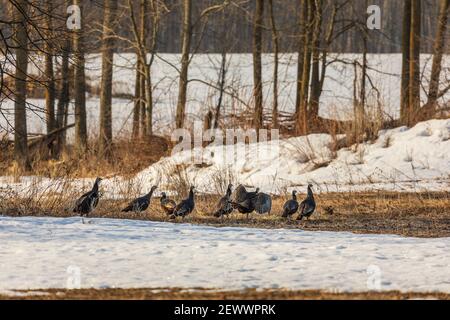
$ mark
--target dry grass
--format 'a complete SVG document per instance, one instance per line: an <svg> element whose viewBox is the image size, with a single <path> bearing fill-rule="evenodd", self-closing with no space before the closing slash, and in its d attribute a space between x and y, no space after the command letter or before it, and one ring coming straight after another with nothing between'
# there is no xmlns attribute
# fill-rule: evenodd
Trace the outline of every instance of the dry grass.
<svg viewBox="0 0 450 320"><path fill-rule="evenodd" d="M22 175L33 175L47 177L65 177L69 178L76 177L82 177L109 176L115 175L130 176L146 168L157 161L162 157L168 155L172 146L170 142L164 138L157 136L152 136L145 139L116 139L109 149L110 153L108 157L100 153L95 143L90 143L90 148L85 154L81 155L77 154L71 145L69 145L58 160L49 158L50 150L45 148L37 150L31 150L31 172L22 172L18 171L14 161L13 152L13 144L6 141L0 142L0 146L3 152L0 155L0 171L7 175L18 177Z"/></svg>
<svg viewBox="0 0 450 320"><path fill-rule="evenodd" d="M450 300L450 295L446 293L432 292L428 293L391 291L383 292L366 292L346 293L330 292L318 290L301 290L269 289L261 290L251 289L227 291L198 288L193 288L193 290L187 290L184 288L143 288L127 289L115 288L113 289L77 289L73 290L63 289L34 290L31 292L18 290L16 292L24 295L13 296L0 295L0 299L56 300L62 300L66 299L75 300L79 299L102 300L127 300L131 299L138 300L242 300L337 300L345 299L362 300L388 300L425 299L433 299Z"/></svg>
<svg viewBox="0 0 450 320"><path fill-rule="evenodd" d="M274 197L271 215L260 215L253 213L248 221L244 215L235 211L228 217L222 219L213 217L214 207L219 199L218 195L196 194L196 210L184 220L170 220L159 207L159 198L154 198L149 209L143 214L124 213L120 211L130 200L115 200L103 199L91 217L137 219L159 221L170 221L176 223L185 222L210 225L219 227L226 226L269 228L284 228L323 231L345 231L357 233L383 233L419 237L450 237L450 193L446 192L430 193L404 193L378 192L374 193L329 193L316 195L316 201L319 207L309 221L286 220L281 217L281 207L289 197ZM0 213L15 216L19 215L52 216L66 217L72 216L71 205L78 195L72 194L55 194L51 197L37 197L31 193L26 199L18 198L13 195L9 196L5 193L0 202ZM183 199L183 194L174 200Z"/></svg>

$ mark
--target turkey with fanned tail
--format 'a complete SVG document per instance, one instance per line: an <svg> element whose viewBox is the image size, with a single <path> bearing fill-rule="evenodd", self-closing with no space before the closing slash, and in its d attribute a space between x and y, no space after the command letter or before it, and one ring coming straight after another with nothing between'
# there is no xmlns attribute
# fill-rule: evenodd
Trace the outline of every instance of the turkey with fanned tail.
<svg viewBox="0 0 450 320"><path fill-rule="evenodd" d="M249 214L255 210L256 200L259 191L259 187L253 192L247 192L246 188L243 185L239 185L235 190L233 198L231 202L232 207L237 210L241 213L247 215L247 219L249 218Z"/></svg>
<svg viewBox="0 0 450 320"><path fill-rule="evenodd" d="M261 192L257 194L255 198L255 211L260 214L262 214L266 213L270 214L272 206L272 200L270 196L270 195Z"/></svg>

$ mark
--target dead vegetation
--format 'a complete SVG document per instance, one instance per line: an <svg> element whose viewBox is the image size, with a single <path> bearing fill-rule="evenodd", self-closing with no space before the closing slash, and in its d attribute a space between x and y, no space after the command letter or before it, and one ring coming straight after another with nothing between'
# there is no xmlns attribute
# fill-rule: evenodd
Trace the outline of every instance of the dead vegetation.
<svg viewBox="0 0 450 320"><path fill-rule="evenodd" d="M213 217L214 207L219 199L219 195L196 194L196 208L193 213L184 220L170 220L164 213L159 204L159 198L154 198L148 210L143 214L124 213L120 211L132 197L122 200L101 199L99 205L91 217L102 218L120 218L170 222L177 223L186 222L196 224L203 224L220 227L230 226L241 227L302 229L312 231L343 231L359 233L394 234L417 237L450 237L450 194L446 192L414 193L374 192L370 193L329 193L319 194L315 196L318 207L310 220L298 222L294 220L290 221L281 218L281 209L288 196L282 197L274 197L272 213L268 215L251 214L248 221L245 216L235 211L228 217L222 219ZM0 198L0 213L5 215L18 216L22 215L67 217L73 216L71 205L78 195L67 192L63 194L54 193L50 196L39 196L31 192L27 198L20 198L12 193L8 195L6 190L2 190ZM126 191L134 195L137 191L131 187ZM180 196L173 198L178 201L186 194L180 192ZM300 193L299 198L304 197Z"/></svg>
<svg viewBox="0 0 450 320"><path fill-rule="evenodd" d="M83 178L87 177L120 175L127 176L133 175L158 161L161 157L169 155L170 150L172 146L170 141L162 137L153 135L144 139L116 139L109 149L109 156L100 153L97 145L93 144L91 146L85 154L79 155L74 149L72 145L68 145L59 159L51 159L50 154L51 146L46 145L36 149L31 155L31 172L22 172L15 163L13 155L13 143L8 143L7 140L0 141L0 146L2 150L0 154L0 169L1 175L8 175L16 177L26 174L31 174L37 176L55 178L62 177L71 178L78 177Z"/></svg>

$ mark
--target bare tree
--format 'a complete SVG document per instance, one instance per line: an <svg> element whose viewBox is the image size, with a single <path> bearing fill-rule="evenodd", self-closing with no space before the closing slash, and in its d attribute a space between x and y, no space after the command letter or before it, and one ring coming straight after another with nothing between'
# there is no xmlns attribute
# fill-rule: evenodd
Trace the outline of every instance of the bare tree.
<svg viewBox="0 0 450 320"><path fill-rule="evenodd" d="M254 125L256 129L262 128L263 124L263 104L262 81L262 62L261 58L262 50L262 36L263 22L264 4L264 0L256 0L256 7L254 12L253 23L253 90L254 102L255 106L254 115Z"/></svg>
<svg viewBox="0 0 450 320"><path fill-rule="evenodd" d="M410 80L409 76L410 60L410 44L411 22L411 0L404 0L403 16L402 39L402 62L401 83L400 106L400 116L401 122L405 124L408 122L409 100L409 92Z"/></svg>
<svg viewBox="0 0 450 320"><path fill-rule="evenodd" d="M150 102L147 96L146 83L150 80L146 77L150 75L147 72L147 57L146 42L148 23L147 25L148 9L148 0L140 0L140 5L139 9L140 13L140 28L138 33L136 37L138 44L139 51L138 58L140 61L140 71L139 71L141 75L140 80L140 107L141 125L140 123L141 131L141 136L145 137L147 134L146 118L150 115L147 114L147 106Z"/></svg>
<svg viewBox="0 0 450 320"><path fill-rule="evenodd" d="M45 28L46 38L44 42L45 68L45 79L46 83L45 88L46 113L47 133L48 134L54 130L56 126L55 119L55 80L53 66L53 47L52 43L53 33L52 34L53 28L52 22L53 6L51 0L45 0L45 6L46 12L44 21L45 23Z"/></svg>
<svg viewBox="0 0 450 320"><path fill-rule="evenodd" d="M178 98L176 114L176 127L181 129L184 125L187 95L188 75L188 68L190 60L189 58L190 48L192 33L192 25L191 21L192 9L192 0L183 0L183 12L182 35L182 51L180 76L179 81Z"/></svg>
<svg viewBox="0 0 450 320"><path fill-rule="evenodd" d="M299 113L297 115L297 132L300 134L307 134L308 130L308 113L307 106L308 108L309 88L310 81L311 63L311 56L312 54L311 49L313 28L312 27L314 19L314 15L315 5L314 0L305 0L303 17L305 20L305 24L304 30L305 34L304 38L303 61L303 68L301 82L299 99L300 105Z"/></svg>
<svg viewBox="0 0 450 320"><path fill-rule="evenodd" d="M271 29L272 33L273 53L274 57L273 82L273 96L272 119L272 128L279 128L278 113L278 76L279 56L278 58L279 52L279 37L275 19L273 7L273 0L269 0L269 12Z"/></svg>
<svg viewBox="0 0 450 320"><path fill-rule="evenodd" d="M102 75L100 93L100 117L99 140L99 147L103 154L107 154L112 141L112 89L113 67L114 44L113 27L115 23L117 6L117 1L113 0L105 0L104 7L102 41Z"/></svg>
<svg viewBox="0 0 450 320"><path fill-rule="evenodd" d="M305 50L306 37L307 13L307 0L299 0L299 5L300 11L298 19L299 21L298 25L299 29L298 36L298 50L297 73L296 89L295 112L297 132L299 130L298 127L301 114L301 95L302 85L303 69Z"/></svg>
<svg viewBox="0 0 450 320"><path fill-rule="evenodd" d="M13 5L13 16L15 21L17 22L13 37L15 48L16 61L15 68L15 79L14 124L15 128L14 141L14 149L15 159L17 163L22 170L26 170L30 169L30 165L28 152L27 135L26 107L27 75L28 53L28 36L27 32L28 6L27 0L17 0Z"/></svg>
<svg viewBox="0 0 450 320"><path fill-rule="evenodd" d="M57 128L61 129L67 125L67 121L68 107L70 99L69 86L69 59L70 41L68 38L63 40L62 53L61 62L60 81L59 96L57 106L56 122ZM66 139L66 130L57 135L57 140L55 152L58 156L65 147Z"/></svg>
<svg viewBox="0 0 450 320"><path fill-rule="evenodd" d="M321 83L319 66L320 64L320 50L321 34L322 14L322 10L323 4L322 0L314 0L315 2L313 17L312 45L312 55L311 86L310 109L308 115L311 123L317 123L319 115L319 100L321 92Z"/></svg>
<svg viewBox="0 0 450 320"><path fill-rule="evenodd" d="M448 17L450 6L450 0L440 0L440 4L439 15L437 22L437 29L435 39L434 47L434 51L430 81L426 105L422 109L422 117L426 119L434 115L436 111L436 104L439 97L443 95L439 90L439 83L442 66L442 60L445 44L445 33L446 35Z"/></svg>
<svg viewBox="0 0 450 320"><path fill-rule="evenodd" d="M141 114L140 116L141 106L141 80L142 76L141 73L142 67L141 69L142 62L141 64L141 59L137 58L139 57L139 51L137 48L136 53L137 60L136 63L136 71L135 86L134 101L133 118L132 133L132 137L136 138L139 136L140 126L140 120Z"/></svg>
<svg viewBox="0 0 450 320"><path fill-rule="evenodd" d="M86 112L86 96L85 61L84 51L83 6L80 0L73 0L73 4L79 6L81 11L81 28L73 30L73 54L74 76L74 84L75 116L75 147L79 154L84 153L87 149L87 135Z"/></svg>
<svg viewBox="0 0 450 320"><path fill-rule="evenodd" d="M408 125L412 125L413 117L420 108L420 92L421 88L420 83L420 60L421 26L421 0L411 0L411 21L410 44L410 48L409 85L409 102L408 121Z"/></svg>

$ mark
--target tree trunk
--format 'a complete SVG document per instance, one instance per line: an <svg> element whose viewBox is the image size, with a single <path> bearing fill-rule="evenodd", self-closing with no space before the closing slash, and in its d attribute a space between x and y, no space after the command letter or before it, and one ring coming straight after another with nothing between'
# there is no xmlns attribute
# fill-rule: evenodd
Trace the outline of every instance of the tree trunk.
<svg viewBox="0 0 450 320"><path fill-rule="evenodd" d="M59 90L59 97L57 107L57 111L56 122L57 128L62 128L64 125L65 115L67 111L70 99L69 90L69 60L70 40L66 39L63 43L61 68L61 72L60 76L61 80L61 86ZM62 150L64 150L66 141L65 140L65 131L58 133L57 142L57 150L54 152L59 156Z"/></svg>
<svg viewBox="0 0 450 320"><path fill-rule="evenodd" d="M152 123L153 101L152 89L151 72L151 67L148 63L145 68L146 76L146 133L144 133L148 136L152 135L153 132L152 127Z"/></svg>
<svg viewBox="0 0 450 320"><path fill-rule="evenodd" d="M109 153L109 148L112 142L112 114L111 110L112 106L112 89L113 67L114 42L113 35L113 25L114 27L116 17L117 1L113 0L105 0L104 5L103 27L102 42L102 76L100 92L100 123L99 146L101 152L106 155Z"/></svg>
<svg viewBox="0 0 450 320"><path fill-rule="evenodd" d="M14 16L14 20L17 21L16 29L13 37L16 48L15 53L16 57L15 76L14 126L14 151L15 159L21 170L26 170L30 169L27 140L26 102L26 85L27 75L28 53L27 17L28 13L28 4L27 0L17 0L13 8Z"/></svg>
<svg viewBox="0 0 450 320"><path fill-rule="evenodd" d="M413 125L414 116L420 108L420 56L421 28L421 0L411 0L411 22L410 45L410 71L409 75L410 79L409 94L409 107L408 124L409 126Z"/></svg>
<svg viewBox="0 0 450 320"><path fill-rule="evenodd" d="M219 89L219 95L218 100L216 106L214 121L213 128L216 129L218 128L220 117L220 112L222 105L224 91L225 87L226 73L226 60L227 58L225 46L224 45L222 49L221 60L221 67L219 75L218 83Z"/></svg>
<svg viewBox="0 0 450 320"><path fill-rule="evenodd" d="M177 105L176 116L176 127L181 129L184 125L185 119L185 114L187 94L188 76L189 57L190 47L192 32L191 17L192 5L191 0L183 0L183 13L182 36L182 49L181 66L179 84L179 88Z"/></svg>
<svg viewBox="0 0 450 320"><path fill-rule="evenodd" d="M152 124L153 118L152 119L153 109L153 92L151 74L151 69L152 59L150 59L150 62L146 62L145 74L146 76L146 135L151 136L153 133L153 128ZM145 22L152 18L152 22L151 24L152 28L151 39L152 37L151 45L152 55L154 52L156 41L156 35L157 21L156 14L157 16L155 4L153 1L151 4L147 3L148 0L142 0L146 3L143 7L144 11L144 18L143 25L146 26ZM147 61L147 50L144 50L145 54L145 61ZM142 43L144 44L144 48L146 48L145 43L145 35ZM150 14L150 8L152 12Z"/></svg>
<svg viewBox="0 0 450 320"><path fill-rule="evenodd" d="M354 124L356 132L355 133L355 138L357 142L362 141L364 133L365 125L365 116L366 94L366 88L367 66L367 56L368 46L367 31L365 27L361 27L363 48L362 58L361 75L360 89L359 96L359 100L356 106L357 108L355 115L355 122Z"/></svg>
<svg viewBox="0 0 450 320"><path fill-rule="evenodd" d="M279 48L278 31L276 27L276 24L273 7L273 0L269 0L269 9L270 21L272 33L273 50L274 58L273 81L273 96L272 119L272 127L277 129L279 127L278 114L278 60Z"/></svg>
<svg viewBox="0 0 450 320"><path fill-rule="evenodd" d="M439 94L439 83L442 66L442 61L443 53L445 45L445 38L447 27L447 23L450 5L450 0L440 0L440 8L439 15L437 23L436 33L434 45L434 51L431 74L430 78L430 82L426 106L424 108L424 116L426 120L429 117L433 116L436 110L436 104Z"/></svg>
<svg viewBox="0 0 450 320"><path fill-rule="evenodd" d="M147 0L140 0L140 20L139 39L141 66L141 75L140 92L141 100L140 107L141 125L140 123L141 131L141 137L144 138L147 134L147 129L146 120L148 116L147 113L147 107L149 100L147 95L146 84L148 80L149 73L147 73L146 41L146 31L147 27L146 20L148 13L148 7Z"/></svg>
<svg viewBox="0 0 450 320"><path fill-rule="evenodd" d="M230 16L224 11L222 11L221 16L221 25L220 23L221 32L220 36L221 42L221 64L217 83L219 90L219 96L216 104L215 113L213 117L213 124L210 126L216 130L219 126L221 111L226 82L227 65L227 51L229 48L229 29L227 29L227 23L229 22Z"/></svg>
<svg viewBox="0 0 450 320"><path fill-rule="evenodd" d="M140 89L140 121L141 137L143 138L145 137L147 133L146 122L146 106L147 102L146 95L146 66L145 64L141 64L141 68Z"/></svg>
<svg viewBox="0 0 450 320"><path fill-rule="evenodd" d="M141 61L139 57L139 50L137 50L136 53L136 60L137 58L136 67L135 89L134 100L133 118L132 137L136 139L139 135L140 129L140 112L141 106L140 108L141 100L140 92L141 78Z"/></svg>
<svg viewBox="0 0 450 320"><path fill-rule="evenodd" d="M400 109L400 119L403 124L408 124L409 99L409 90L410 80L409 76L410 60L410 44L411 22L411 0L404 0L403 20L402 33L402 61L401 84Z"/></svg>
<svg viewBox="0 0 450 320"><path fill-rule="evenodd" d="M255 108L254 113L254 127L258 129L262 128L263 124L263 108L262 77L262 62L261 58L262 48L262 29L264 6L264 0L256 0L256 6L254 14L253 23L253 84L254 88L253 91Z"/></svg>
<svg viewBox="0 0 450 320"><path fill-rule="evenodd" d="M311 66L311 55L312 33L312 29L314 6L314 0L307 0L306 9L306 20L304 50L304 55L303 68L301 88L300 95L300 112L298 116L297 129L299 134L304 135L308 133L308 110L307 110L309 94L309 89Z"/></svg>
<svg viewBox="0 0 450 320"><path fill-rule="evenodd" d="M45 61L45 78L46 82L45 91L46 113L46 131L48 135L51 132L56 128L55 117L55 80L53 66L53 46L52 44L53 40L53 36L52 32L53 28L52 23L53 6L52 5L51 0L46 0L45 4L46 6L46 13L44 22L46 31L45 30L46 38L44 43Z"/></svg>
<svg viewBox="0 0 450 320"><path fill-rule="evenodd" d="M81 16L81 29L77 30L74 30L73 44L74 58L74 88L75 110L75 149L81 154L87 151L87 136L86 113L86 99L85 95L86 91L85 72L84 42L83 29L83 19ZM73 4L80 6L81 11L81 15L83 15L83 8L80 0L73 0Z"/></svg>
<svg viewBox="0 0 450 320"><path fill-rule="evenodd" d="M310 109L308 114L308 118L310 119L312 123L317 123L319 115L319 101L321 93L321 81L319 63L320 65L320 39L321 35L322 13L322 0L316 0L316 7L313 13L314 15L314 26L313 30L312 51L312 65L311 88Z"/></svg>
<svg viewBox="0 0 450 320"><path fill-rule="evenodd" d="M300 11L299 24L299 43L297 69L296 94L295 110L296 118L296 122L299 119L301 111L301 91L302 85L303 65L305 57L304 58L305 52L306 33L307 15L307 0L299 0ZM298 122L297 124L297 131L298 129Z"/></svg>

